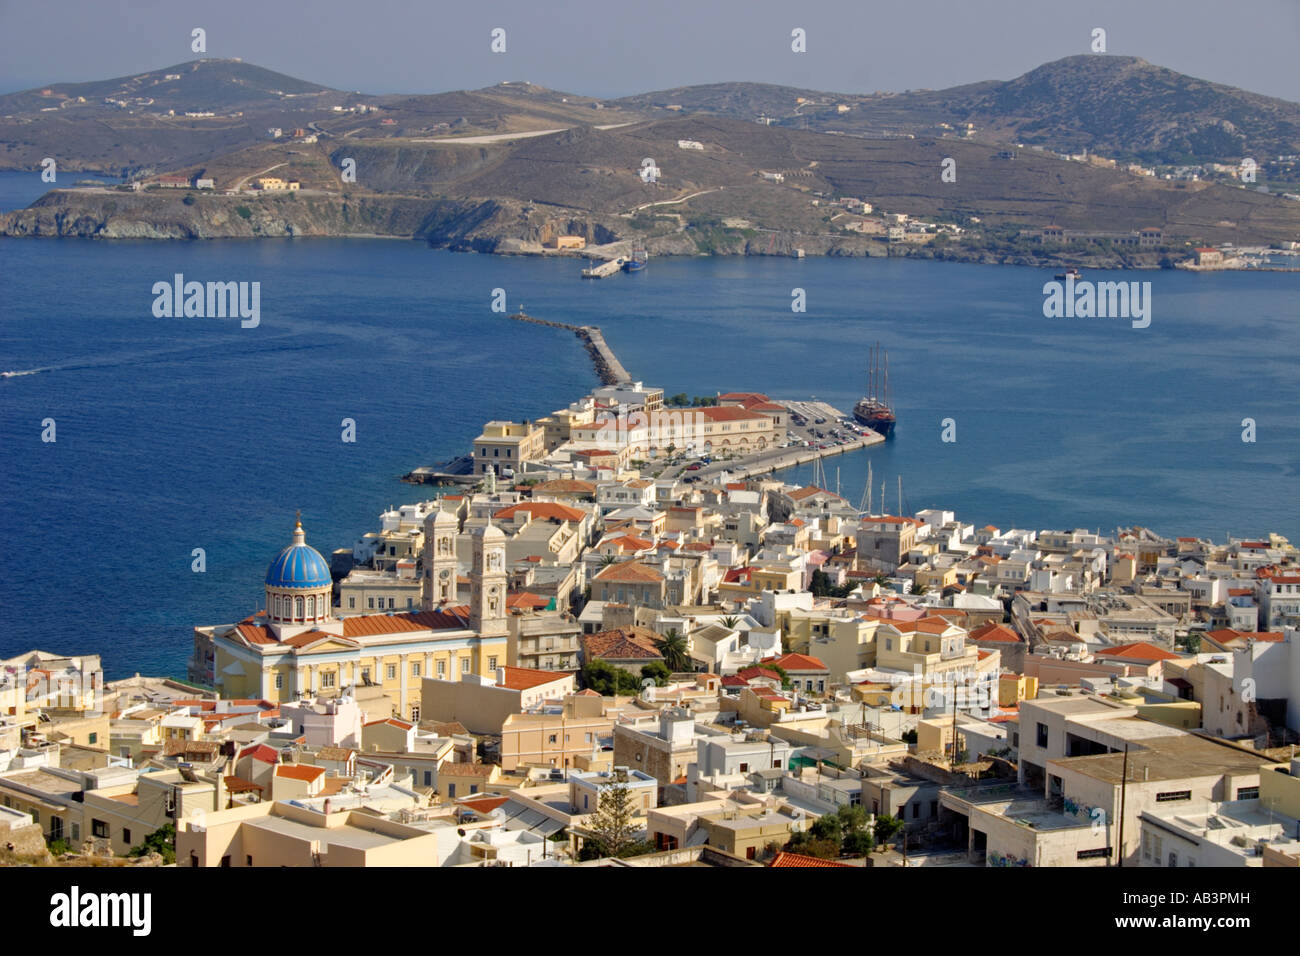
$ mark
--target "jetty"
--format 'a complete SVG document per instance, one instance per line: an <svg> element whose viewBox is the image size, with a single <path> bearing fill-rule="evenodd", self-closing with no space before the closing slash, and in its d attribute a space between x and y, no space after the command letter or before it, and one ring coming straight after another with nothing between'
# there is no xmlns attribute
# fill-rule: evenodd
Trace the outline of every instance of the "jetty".
<svg viewBox="0 0 1300 956"><path fill-rule="evenodd" d="M604 278L615 274L620 271L628 260L623 255L604 262L599 265L587 268L581 271L582 278Z"/></svg>
<svg viewBox="0 0 1300 956"><path fill-rule="evenodd" d="M591 358L598 376L604 385L628 384L634 380L605 341L601 329L597 326L581 326L538 318L527 314L522 310L507 316L513 320L572 331L582 342Z"/></svg>

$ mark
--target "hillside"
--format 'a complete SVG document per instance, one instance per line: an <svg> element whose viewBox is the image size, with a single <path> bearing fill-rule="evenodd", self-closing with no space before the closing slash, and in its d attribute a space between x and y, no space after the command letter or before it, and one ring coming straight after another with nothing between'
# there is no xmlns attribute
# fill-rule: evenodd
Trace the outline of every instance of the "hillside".
<svg viewBox="0 0 1300 956"><path fill-rule="evenodd" d="M242 96L249 109L196 118L82 104L0 119L1 161L32 168L42 155L59 155L65 169L69 150L80 149L88 168L128 172L142 189L62 189L0 220L1 234L179 238L261 235L402 235L482 251L535 251L557 234L583 235L590 244L638 243L659 254L784 253L969 257L1067 258L1099 264L1156 266L1205 243L1266 244L1300 240L1300 202L1237 185L1138 175L1118 165L1064 160L1053 152L1004 142L1062 137L1068 119L1075 137L1132 141L1145 134L1166 149L1208 127L1213 111L1253 103L1258 108L1218 125L1262 140L1285 133L1293 105L1173 76L1177 94L1157 84L1151 65L1124 58L1082 57L1052 63L1013 82L851 99L768 85L731 84L686 88L610 104L522 83L438 94L367 97L309 86L312 92L286 93L281 75L228 60L192 63L191 85L229 103ZM1149 226L1164 230L1161 248L1125 251L1118 246L1044 249L1033 238L1046 224L1122 237ZM211 192L150 188L162 171L215 181ZM941 125L956 116L997 117L976 136L958 136ZM270 195L253 188L256 178L270 175L301 185L294 195ZM802 129L802 125L862 123L871 114L894 125L858 131ZM1064 100L1078 100L1096 113L1086 122L1054 115ZM774 116L792 93L802 98L798 116ZM1162 101L1177 103L1163 128L1155 122ZM638 175L646 157L659 169L652 183ZM889 237L890 227L911 217L912 232ZM778 122L753 123L754 109ZM350 163L357 176L346 181L340 171ZM951 159L956 180L940 175ZM1140 87L1129 102L1117 91Z"/></svg>
<svg viewBox="0 0 1300 956"><path fill-rule="evenodd" d="M1167 163L1218 161L1230 162L1251 154L1259 158L1300 152L1300 104L1264 96L1184 75L1134 57L1082 54L1048 63L1010 81L988 81L941 90L870 94L830 93L752 83L711 84L637 95L618 101L621 106L659 111L678 104L685 110L755 120L762 114L783 127L858 135L941 135L946 129L974 123L978 139L992 142L1038 144L1063 152L1085 148L1115 158Z"/></svg>

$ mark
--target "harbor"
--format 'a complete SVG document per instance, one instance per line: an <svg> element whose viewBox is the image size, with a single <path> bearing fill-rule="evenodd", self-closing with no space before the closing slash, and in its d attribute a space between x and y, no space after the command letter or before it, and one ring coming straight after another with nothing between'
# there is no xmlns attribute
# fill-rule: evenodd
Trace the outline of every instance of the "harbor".
<svg viewBox="0 0 1300 956"><path fill-rule="evenodd" d="M874 446L887 440L888 435L863 427L847 413L814 396L807 399L771 399L759 393L729 393L710 400L712 404L664 407L654 414L684 420L711 416L727 405L751 419L766 420L762 437L751 444L720 436L716 448L709 438L685 438L682 446L666 445L667 458L649 445L637 469L650 478L698 481L721 475L741 479L782 470ZM634 381L597 326L571 324L530 315L521 307L509 319L573 332L584 344L603 387L600 391L619 395L618 404L624 406L623 396L658 395L661 404L663 389L649 389ZM556 470L554 465L527 456L523 450L538 422L488 423L478 442L508 440L511 453L491 464L503 477L538 474ZM421 466L402 476L404 482L448 486L473 486L483 480L485 462L477 466L474 453L437 466ZM614 449L609 454L621 464L630 464L633 456ZM613 434L628 442L630 426L614 427ZM591 411L593 421L608 412ZM588 455L595 451L590 447L579 450ZM562 411L544 419L552 422Z"/></svg>

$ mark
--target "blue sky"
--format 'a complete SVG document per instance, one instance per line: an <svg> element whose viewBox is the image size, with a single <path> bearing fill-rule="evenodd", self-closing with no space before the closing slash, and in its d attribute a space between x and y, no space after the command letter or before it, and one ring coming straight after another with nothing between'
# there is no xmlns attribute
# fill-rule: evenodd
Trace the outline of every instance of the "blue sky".
<svg viewBox="0 0 1300 956"><path fill-rule="evenodd" d="M373 93L475 89L504 80L527 80L551 88L604 97L698 83L749 80L845 92L938 88L987 79L1008 79L1062 56L1088 52L1093 27L1106 29L1108 53L1139 56L1182 73L1300 101L1300 74L1294 63L1300 40L1300 4L1295 0L1256 0L1236 6L1216 0L910 0L902 4L877 0L664 0L610 3L525 0L478 2L352 0L191 2L187 0L66 0L58 3L0 0L0 90L11 91L52 82L102 79L191 60L190 33L195 26L207 30L208 56L233 57L333 87ZM790 32L798 26L807 32L807 53L790 52ZM490 33L495 26L506 29L506 53L490 52Z"/></svg>

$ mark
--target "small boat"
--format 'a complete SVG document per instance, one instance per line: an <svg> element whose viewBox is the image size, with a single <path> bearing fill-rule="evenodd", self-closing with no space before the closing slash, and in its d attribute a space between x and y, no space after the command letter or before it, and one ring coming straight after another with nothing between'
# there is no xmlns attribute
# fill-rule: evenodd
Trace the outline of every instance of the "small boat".
<svg viewBox="0 0 1300 956"><path fill-rule="evenodd" d="M1079 279L1082 274L1080 270L1074 267L1070 267L1063 272L1055 274L1055 279L1060 280L1065 280L1069 278Z"/></svg>
<svg viewBox="0 0 1300 956"><path fill-rule="evenodd" d="M642 271L646 268L648 257L646 250L642 248L633 250L630 256L624 263L623 267L624 271L630 273Z"/></svg>

